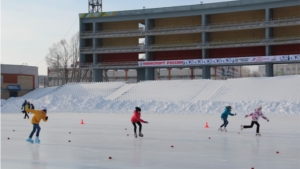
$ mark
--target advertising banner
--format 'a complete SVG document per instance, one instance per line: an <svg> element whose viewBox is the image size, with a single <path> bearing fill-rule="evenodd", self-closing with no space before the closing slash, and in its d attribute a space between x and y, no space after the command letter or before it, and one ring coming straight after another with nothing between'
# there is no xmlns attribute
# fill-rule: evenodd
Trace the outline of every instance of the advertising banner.
<svg viewBox="0 0 300 169"><path fill-rule="evenodd" d="M138 62L138 65L146 67L149 66L153 67L154 66L162 66L181 65L211 65L211 64L215 65L222 64L241 63L258 63L271 62L290 61L296 61L300 60L300 54L296 54L292 55L286 55L266 56L255 56L249 57L231 58L227 58L207 59L203 59L183 60L179 60L159 61L152 61Z"/></svg>
<svg viewBox="0 0 300 169"><path fill-rule="evenodd" d="M276 57L279 57L279 61L288 61L289 60L289 56L287 55L281 55Z"/></svg>
<svg viewBox="0 0 300 169"><path fill-rule="evenodd" d="M184 60L184 65L204 65L215 64L230 63L234 63L234 58L222 58L218 59L198 59L188 60Z"/></svg>
<svg viewBox="0 0 300 169"><path fill-rule="evenodd" d="M168 61L152 61L138 62L138 65L141 66L152 66L150 67L157 66L163 66L178 65L183 65L184 61L182 60L170 60Z"/></svg>
<svg viewBox="0 0 300 169"><path fill-rule="evenodd" d="M295 54L293 55L289 55L289 60L293 61L297 61L300 60L300 54Z"/></svg>

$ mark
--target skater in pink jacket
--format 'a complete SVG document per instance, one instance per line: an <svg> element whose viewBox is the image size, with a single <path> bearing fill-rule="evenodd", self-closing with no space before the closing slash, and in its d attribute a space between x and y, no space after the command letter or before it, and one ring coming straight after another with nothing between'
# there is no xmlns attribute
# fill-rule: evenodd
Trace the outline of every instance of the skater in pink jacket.
<svg viewBox="0 0 300 169"><path fill-rule="evenodd" d="M262 110L262 108L260 105L253 113L249 113L251 114L245 116L245 118L249 116L253 117L252 118L252 121L250 126L247 126L241 125L241 130L243 130L245 128L252 128L255 123L257 125L256 134L257 136L261 136L260 135L259 131L260 125L258 122L259 117L261 116L261 117L269 122L269 119L263 115L263 114L261 110Z"/></svg>
<svg viewBox="0 0 300 169"><path fill-rule="evenodd" d="M139 136L142 137L143 137L143 134L141 133L142 127L141 121L143 123L148 123L148 122L143 120L140 118L141 114L141 109L142 108L136 107L131 119L131 121L134 127L134 136L137 137L136 130L137 126L136 128L136 124L140 125L139 126Z"/></svg>

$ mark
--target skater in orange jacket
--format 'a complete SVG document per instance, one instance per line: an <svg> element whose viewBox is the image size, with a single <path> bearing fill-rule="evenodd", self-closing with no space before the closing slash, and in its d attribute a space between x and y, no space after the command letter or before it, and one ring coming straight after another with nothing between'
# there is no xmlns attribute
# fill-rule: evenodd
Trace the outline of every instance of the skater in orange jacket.
<svg viewBox="0 0 300 169"><path fill-rule="evenodd" d="M38 143L40 143L39 137L39 133L41 129L40 125L39 127L39 123L42 119L45 122L47 122L48 118L47 113L47 109L44 105L43 107L42 105L41 110L27 109L26 111L31 113L35 115L32 118L31 122L33 125L33 129L29 137L26 141L32 143L33 143L32 137L36 131L37 130L35 142Z"/></svg>
<svg viewBox="0 0 300 169"><path fill-rule="evenodd" d="M141 121L143 123L148 123L148 122L143 120L140 118L141 114L141 109L138 107L136 107L131 119L131 121L134 127L134 135L137 139L136 128L136 124L140 125L139 126L139 137L143 137L143 134L141 133L142 127Z"/></svg>

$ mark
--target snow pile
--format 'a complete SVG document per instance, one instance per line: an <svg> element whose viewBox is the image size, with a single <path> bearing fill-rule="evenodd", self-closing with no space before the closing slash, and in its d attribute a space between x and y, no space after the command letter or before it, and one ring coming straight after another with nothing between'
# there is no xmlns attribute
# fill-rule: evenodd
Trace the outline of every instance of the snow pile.
<svg viewBox="0 0 300 169"><path fill-rule="evenodd" d="M37 107L44 105L48 107L48 112L76 112L99 113L132 113L135 106L140 106L143 113L168 114L219 114L223 112L225 106L230 105L233 107L233 113L244 114L252 112L258 106L263 106L263 112L267 115L275 115L290 116L299 115L300 109L300 76L287 76L268 78L254 78L232 79L224 81L212 80L187 80L165 81L147 81L128 87L129 84L121 82L78 84L65 85L51 92L45 96L37 99L33 92L30 93L32 98L27 99ZM13 113L20 112L24 98L11 98L2 105L1 111L7 113ZM106 98L116 98L114 101Z"/></svg>
<svg viewBox="0 0 300 169"><path fill-rule="evenodd" d="M59 88L56 85L55 87L41 88L35 89L35 90L31 92L26 94L27 95L22 96L22 98L27 99L38 99L56 90L57 89Z"/></svg>

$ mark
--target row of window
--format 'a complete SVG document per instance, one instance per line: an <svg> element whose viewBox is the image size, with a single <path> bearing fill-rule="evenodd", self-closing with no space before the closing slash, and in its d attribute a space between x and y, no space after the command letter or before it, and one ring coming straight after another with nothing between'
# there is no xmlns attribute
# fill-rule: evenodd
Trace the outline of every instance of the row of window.
<svg viewBox="0 0 300 169"><path fill-rule="evenodd" d="M291 68L286 68L286 71L291 71ZM280 71L284 71L284 68L281 68ZM293 71L296 71L296 68L292 68ZM297 69L300 70L300 67Z"/></svg>

